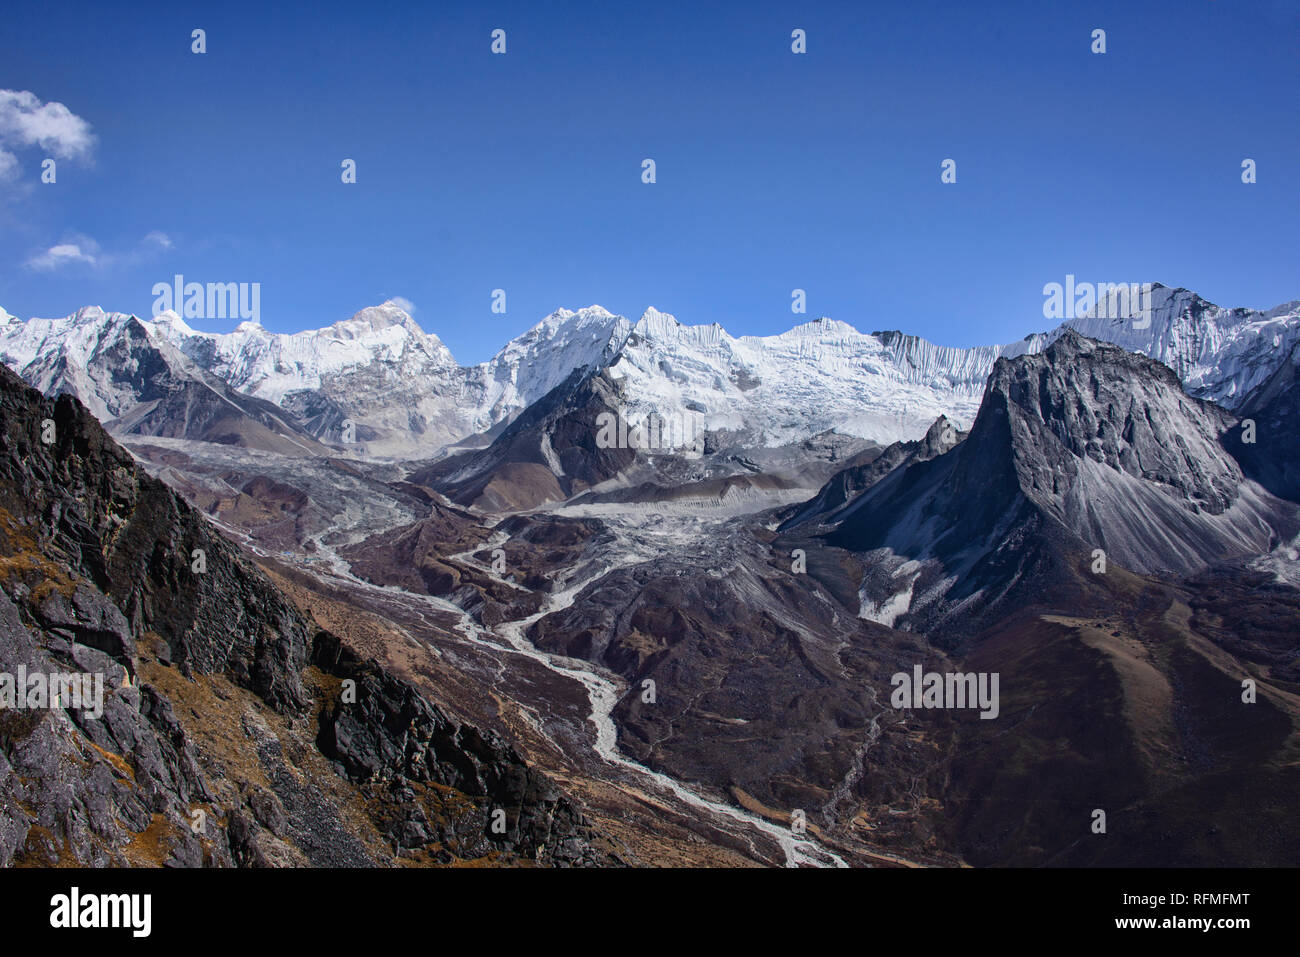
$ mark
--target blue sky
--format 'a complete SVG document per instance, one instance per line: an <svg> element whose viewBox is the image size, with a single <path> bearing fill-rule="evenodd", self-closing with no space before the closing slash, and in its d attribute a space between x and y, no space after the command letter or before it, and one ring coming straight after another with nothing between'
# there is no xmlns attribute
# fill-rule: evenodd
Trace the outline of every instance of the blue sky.
<svg viewBox="0 0 1300 957"><path fill-rule="evenodd" d="M721 322L732 334L769 334L824 314L869 330L899 328L951 346L1011 340L1052 324L1041 315L1045 282L1158 282L1186 286L1223 305L1266 307L1300 297L1300 3L1295 0L1080 3L532 3L315 3L294 13L236 1L210 5L57 3L11 15L0 29L0 88L63 104L90 127L93 143L58 160L56 184L41 184L41 161L56 147L23 141L13 116L0 112L0 148L17 162L0 185L0 305L17 315L62 316L87 303L148 315L156 281L261 282L261 322L277 332L319 327L394 295L414 302L417 322L443 339L462 363L481 360L555 308L597 304L635 318L650 304L689 323ZM807 290L808 315L791 314L791 289ZM491 30L506 29L507 54L490 53ZM792 29L807 30L807 54L790 52ZM193 28L207 30L207 53L190 53ZM1090 53L1092 29L1106 29L1107 53ZM939 182L943 159L957 160L957 183ZM494 288L507 290L507 314L490 312ZM1241 183L1241 161L1256 160L1258 183ZM343 159L357 161L357 184L340 182ZM656 160L657 183L641 183L642 159ZM198 328L229 330L234 320L194 320ZM72 245L81 256L50 257L49 249Z"/></svg>

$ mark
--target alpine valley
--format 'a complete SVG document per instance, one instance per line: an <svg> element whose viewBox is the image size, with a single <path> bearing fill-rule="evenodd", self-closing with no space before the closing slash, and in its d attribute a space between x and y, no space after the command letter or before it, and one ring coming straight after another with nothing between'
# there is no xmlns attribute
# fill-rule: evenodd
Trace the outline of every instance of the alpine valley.
<svg viewBox="0 0 1300 957"><path fill-rule="evenodd" d="M93 672L107 679L102 716L66 707L0 710L0 864L227 866L525 864L556 866L1207 866L1300 865L1300 392L1300 301L1263 311L1215 306L1189 291L1155 284L1143 323L1094 311L1013 343L962 349L822 318L770 337L732 336L718 325L689 326L651 308L635 321L597 307L554 312L481 365L464 366L393 301L314 331L280 335L247 321L228 334L197 331L171 311L147 319L86 307L63 319L0 319L0 672ZM983 707L948 696L898 707L895 677L969 678Z"/></svg>

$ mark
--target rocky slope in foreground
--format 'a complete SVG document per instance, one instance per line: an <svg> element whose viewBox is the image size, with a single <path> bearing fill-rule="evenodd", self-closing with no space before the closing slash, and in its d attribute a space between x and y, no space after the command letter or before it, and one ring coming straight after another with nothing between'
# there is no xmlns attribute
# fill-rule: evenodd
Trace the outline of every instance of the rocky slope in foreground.
<svg viewBox="0 0 1300 957"><path fill-rule="evenodd" d="M459 723L409 685L359 657L303 615L191 508L160 482L145 475L81 405L67 395L50 401L0 369L0 672L103 674L103 715L62 704L0 709L0 865L382 865L476 860L567 865L616 862L576 808L499 737ZM491 828L496 810L506 812L503 834Z"/></svg>

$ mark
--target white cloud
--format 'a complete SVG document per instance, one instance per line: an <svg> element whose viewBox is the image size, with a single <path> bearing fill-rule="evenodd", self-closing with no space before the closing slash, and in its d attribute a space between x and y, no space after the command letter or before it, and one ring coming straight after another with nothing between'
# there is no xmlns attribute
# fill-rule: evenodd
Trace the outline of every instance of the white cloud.
<svg viewBox="0 0 1300 957"><path fill-rule="evenodd" d="M56 102L44 103L30 91L0 90L0 179L14 178L18 165L15 150L38 146L59 159L88 158L96 142L89 123L69 110L64 104Z"/></svg>
<svg viewBox="0 0 1300 957"><path fill-rule="evenodd" d="M113 253L102 253L99 244L92 238L79 234L69 236L62 242L28 259L24 265L30 270L51 272L67 267L80 265L104 270L114 266L138 266L153 260L161 253L172 248L173 244L169 236L161 231L151 231L132 247L123 252Z"/></svg>
<svg viewBox="0 0 1300 957"><path fill-rule="evenodd" d="M44 252L28 260L25 265L30 269L41 271L53 271L69 265L80 263L95 265L97 261L96 255L92 252L85 250L77 243L66 243L53 246Z"/></svg>
<svg viewBox="0 0 1300 957"><path fill-rule="evenodd" d="M413 316L416 310L414 303L404 297L398 296L393 296L388 301L400 308L408 315Z"/></svg>

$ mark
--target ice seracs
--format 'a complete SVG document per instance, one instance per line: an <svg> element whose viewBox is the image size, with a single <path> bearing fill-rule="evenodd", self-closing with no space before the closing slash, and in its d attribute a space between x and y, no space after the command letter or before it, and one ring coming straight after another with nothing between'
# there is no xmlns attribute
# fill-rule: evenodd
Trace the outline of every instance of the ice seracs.
<svg viewBox="0 0 1300 957"><path fill-rule="evenodd" d="M977 350L941 349L916 338L909 354L877 336L864 334L845 322L824 318L810 321L778 335L732 337L718 324L687 326L667 315L651 309L637 324L609 371L623 385L633 418L687 409L703 415L707 431L731 433L739 443L773 446L788 444L829 429L885 444L922 435L933 420L945 412L965 425L974 417L985 378L997 356L1015 353L1017 346Z"/></svg>
<svg viewBox="0 0 1300 957"><path fill-rule="evenodd" d="M426 333L395 300L382 303L321 329L286 335L247 321L228 333L198 332L173 311L143 320L89 306L64 319L19 321L5 313L0 318L0 358L41 388L53 381L38 374L61 360L83 369L94 354L110 361L109 347L129 319L238 391L273 403L302 420L310 434L349 453L378 458L425 458L456 442L495 430L565 381L577 369L605 369L624 391L628 419L691 413L710 432L750 445L781 446L830 430L883 444L918 439L940 414L966 429L974 419L988 377L998 359L1038 353L1069 329L1157 359L1176 371L1190 394L1234 407L1267 379L1300 341L1300 302L1264 311L1219 308L1186 290L1151 284L1149 323L1109 318L1103 310L1008 344L962 348L943 346L898 331L863 333L849 323L827 317L804 322L779 335L733 337L717 322L689 325L651 306L635 322L597 305L557 310L511 341L487 362L462 367L435 333Z"/></svg>
<svg viewBox="0 0 1300 957"><path fill-rule="evenodd" d="M1174 289L1155 283L1150 291L1150 323L1143 328L1131 318L1108 318L1100 308L1081 318L1070 320L1051 335L1055 339L1067 326L1087 337L1103 340L1162 362L1177 373L1189 393L1234 409L1245 396L1270 376L1300 340L1300 301L1293 301L1265 311L1240 308L1222 308L1185 289Z"/></svg>

